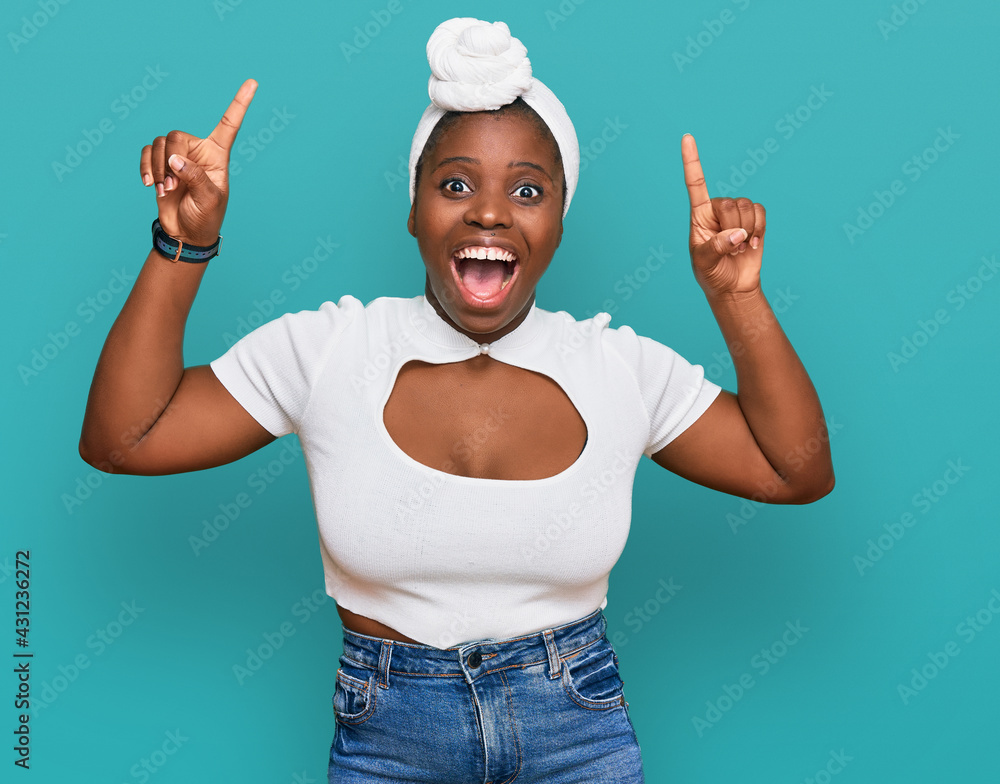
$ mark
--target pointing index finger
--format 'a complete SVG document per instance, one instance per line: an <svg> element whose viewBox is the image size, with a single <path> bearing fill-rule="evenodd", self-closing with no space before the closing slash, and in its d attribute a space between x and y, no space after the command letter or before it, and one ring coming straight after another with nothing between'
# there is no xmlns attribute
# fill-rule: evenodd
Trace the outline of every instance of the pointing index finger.
<svg viewBox="0 0 1000 784"><path fill-rule="evenodd" d="M221 147L228 151L231 149L248 108L258 86L256 80L248 79L242 85L218 124L208 137Z"/></svg>
<svg viewBox="0 0 1000 784"><path fill-rule="evenodd" d="M704 203L709 203L710 199L698 153L697 147L694 138L691 134L685 134L682 138L682 155L685 181L692 210Z"/></svg>

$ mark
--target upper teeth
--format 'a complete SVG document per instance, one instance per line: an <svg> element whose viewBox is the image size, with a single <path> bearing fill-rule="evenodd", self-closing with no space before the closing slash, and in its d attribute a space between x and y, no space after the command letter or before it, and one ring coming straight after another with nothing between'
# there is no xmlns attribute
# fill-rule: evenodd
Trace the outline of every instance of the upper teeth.
<svg viewBox="0 0 1000 784"><path fill-rule="evenodd" d="M484 260L500 260L508 263L516 260L517 257L512 253L502 248L494 247L471 246L460 249L455 255L455 259L474 258Z"/></svg>

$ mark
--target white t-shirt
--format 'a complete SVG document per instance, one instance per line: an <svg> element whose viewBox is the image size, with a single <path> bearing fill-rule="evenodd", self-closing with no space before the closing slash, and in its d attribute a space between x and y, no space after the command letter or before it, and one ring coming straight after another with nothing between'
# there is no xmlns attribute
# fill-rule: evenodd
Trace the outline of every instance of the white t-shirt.
<svg viewBox="0 0 1000 784"><path fill-rule="evenodd" d="M316 310L287 314L256 329L211 363L212 370L237 401L273 436L298 433L306 462L317 520L327 593L342 607L383 623L424 644L444 648L475 640L519 636L573 621L607 606L608 575L623 551L630 526L632 486L639 457L657 452L697 420L721 390L671 349L626 327L609 328L606 312L579 322L565 312L549 312L533 306L518 328L484 348L448 325L424 298L378 298L366 306L349 294ZM555 476L536 480L499 480L457 476L423 465L403 452L390 437L381 417L401 365L412 359L444 364L471 358L485 350L496 360L549 376L564 390L587 426L587 442L576 462Z"/></svg>

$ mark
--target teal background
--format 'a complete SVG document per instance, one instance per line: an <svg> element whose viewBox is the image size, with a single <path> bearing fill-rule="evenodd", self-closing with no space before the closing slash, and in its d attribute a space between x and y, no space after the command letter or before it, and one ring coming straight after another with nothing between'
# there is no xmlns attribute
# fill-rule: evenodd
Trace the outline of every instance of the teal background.
<svg viewBox="0 0 1000 784"><path fill-rule="evenodd" d="M241 319L271 318L350 293L363 300L422 292L422 265L404 225L409 204L401 163L426 98L425 41L438 22L455 15L505 20L527 47L536 73L568 106L587 159L555 262L538 289L539 306L584 318L600 310L677 350L734 391L723 340L690 270L686 249L687 203L678 150L683 132L695 133L713 196L769 137L777 146L736 191L769 210L763 286L819 391L831 427L837 486L831 495L808 506L759 506L688 483L644 460L637 476L630 543L611 577L608 616L650 782L996 782L1000 699L1000 540L994 508L999 277L981 262L996 257L998 7L985 1L828 4L700 0L684 3L402 2L384 27L373 20L387 3L77 2L10 0L0 16L2 127L0 245L4 284L2 377L6 410L0 616L13 655L15 551L31 551L32 767L4 780L112 782L323 781L334 723L330 705L340 641L335 605L322 599L322 571L304 463L287 437L227 467L168 477L109 476L86 466L76 450L89 384L104 339L126 296L109 288L116 274L133 279L146 256L156 201L137 174L141 146L175 128L206 136L245 77L261 84L237 142L224 254L211 263L188 323L186 364L204 364L224 352ZM253 502L197 556L188 541L242 491ZM284 624L295 631L258 671L239 682L233 669ZM897 179L905 189L860 235L844 230ZM114 127L69 173L53 170L104 119ZM304 281L293 273L319 238L339 245ZM953 135L923 171L903 167L939 139L939 128ZM161 80L125 113L118 97L140 87L149 67ZM247 480L268 465L282 469L259 495ZM261 134L276 110L295 116L272 138ZM19 711L3 699L2 730L9 742ZM880 538L893 546L869 566L858 560ZM662 248L671 261L647 276L649 248ZM378 28L364 47L344 54L366 22ZM72 320L80 330L64 347L47 346ZM900 693L922 666L932 675L918 692ZM53 355L36 375L26 374L35 350ZM781 641L789 623L805 629L786 651ZM136 608L131 625L117 626L123 602ZM272 314L258 304L277 289L281 302ZM828 95L816 109L802 109L813 89ZM927 656L948 650L947 666L936 672ZM10 665L0 688L8 696L18 687ZM667 602L660 580L682 587ZM46 24L22 36L33 14ZM758 654L775 646L766 673ZM251 159L250 136L267 141ZM8 742L0 765L13 767Z"/></svg>

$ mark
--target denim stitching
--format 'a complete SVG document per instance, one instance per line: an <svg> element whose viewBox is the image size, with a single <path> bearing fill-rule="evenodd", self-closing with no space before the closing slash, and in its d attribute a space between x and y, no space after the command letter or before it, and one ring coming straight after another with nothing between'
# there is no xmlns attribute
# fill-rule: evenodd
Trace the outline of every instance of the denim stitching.
<svg viewBox="0 0 1000 784"><path fill-rule="evenodd" d="M546 648L547 656L547 660L549 667L548 676L551 681L560 675L562 663L558 649L555 641L554 634L551 629L547 629L542 632L543 640Z"/></svg>
<svg viewBox="0 0 1000 784"><path fill-rule="evenodd" d="M368 697L365 709L359 713L355 715L344 716L334 711L336 720L344 724L351 725L359 725L367 721L373 715L376 703L377 689L370 689L365 683L365 692Z"/></svg>
<svg viewBox="0 0 1000 784"><path fill-rule="evenodd" d="M517 767L512 777L499 784L509 784L515 780L521 771L522 763L522 756L517 727L517 723L516 716L513 709L513 699L507 679L502 671L498 671L505 688L509 713L514 731L517 754Z"/></svg>
<svg viewBox="0 0 1000 784"><path fill-rule="evenodd" d="M572 683L568 664L564 669L562 681L564 689L569 697L577 704L586 709L596 711L605 711L617 707L624 707L625 703L623 694L616 697L610 698L606 701L591 700L578 693ZM579 653L579 650L570 656L565 657L564 661ZM622 682L619 675L619 681Z"/></svg>
<svg viewBox="0 0 1000 784"><path fill-rule="evenodd" d="M416 677L463 677L461 672L437 674L423 673L414 673L396 670L390 668L389 673ZM569 651L560 657L565 661L594 644L604 640L604 635L583 644L579 647ZM373 665L353 659L346 652L342 658L358 667L377 671L378 665ZM511 666L526 667L548 662L548 658L512 665L506 665L505 669ZM393 641L394 646L407 645ZM494 657L499 653L492 653L487 655Z"/></svg>
<svg viewBox="0 0 1000 784"><path fill-rule="evenodd" d="M393 641L388 640L384 640L380 650L377 668L379 677L379 686L384 689L389 687L388 680L393 645Z"/></svg>
<svg viewBox="0 0 1000 784"><path fill-rule="evenodd" d="M345 673L342 669L338 668L336 678L342 680L346 680L360 690L368 691L368 682L355 678Z"/></svg>

